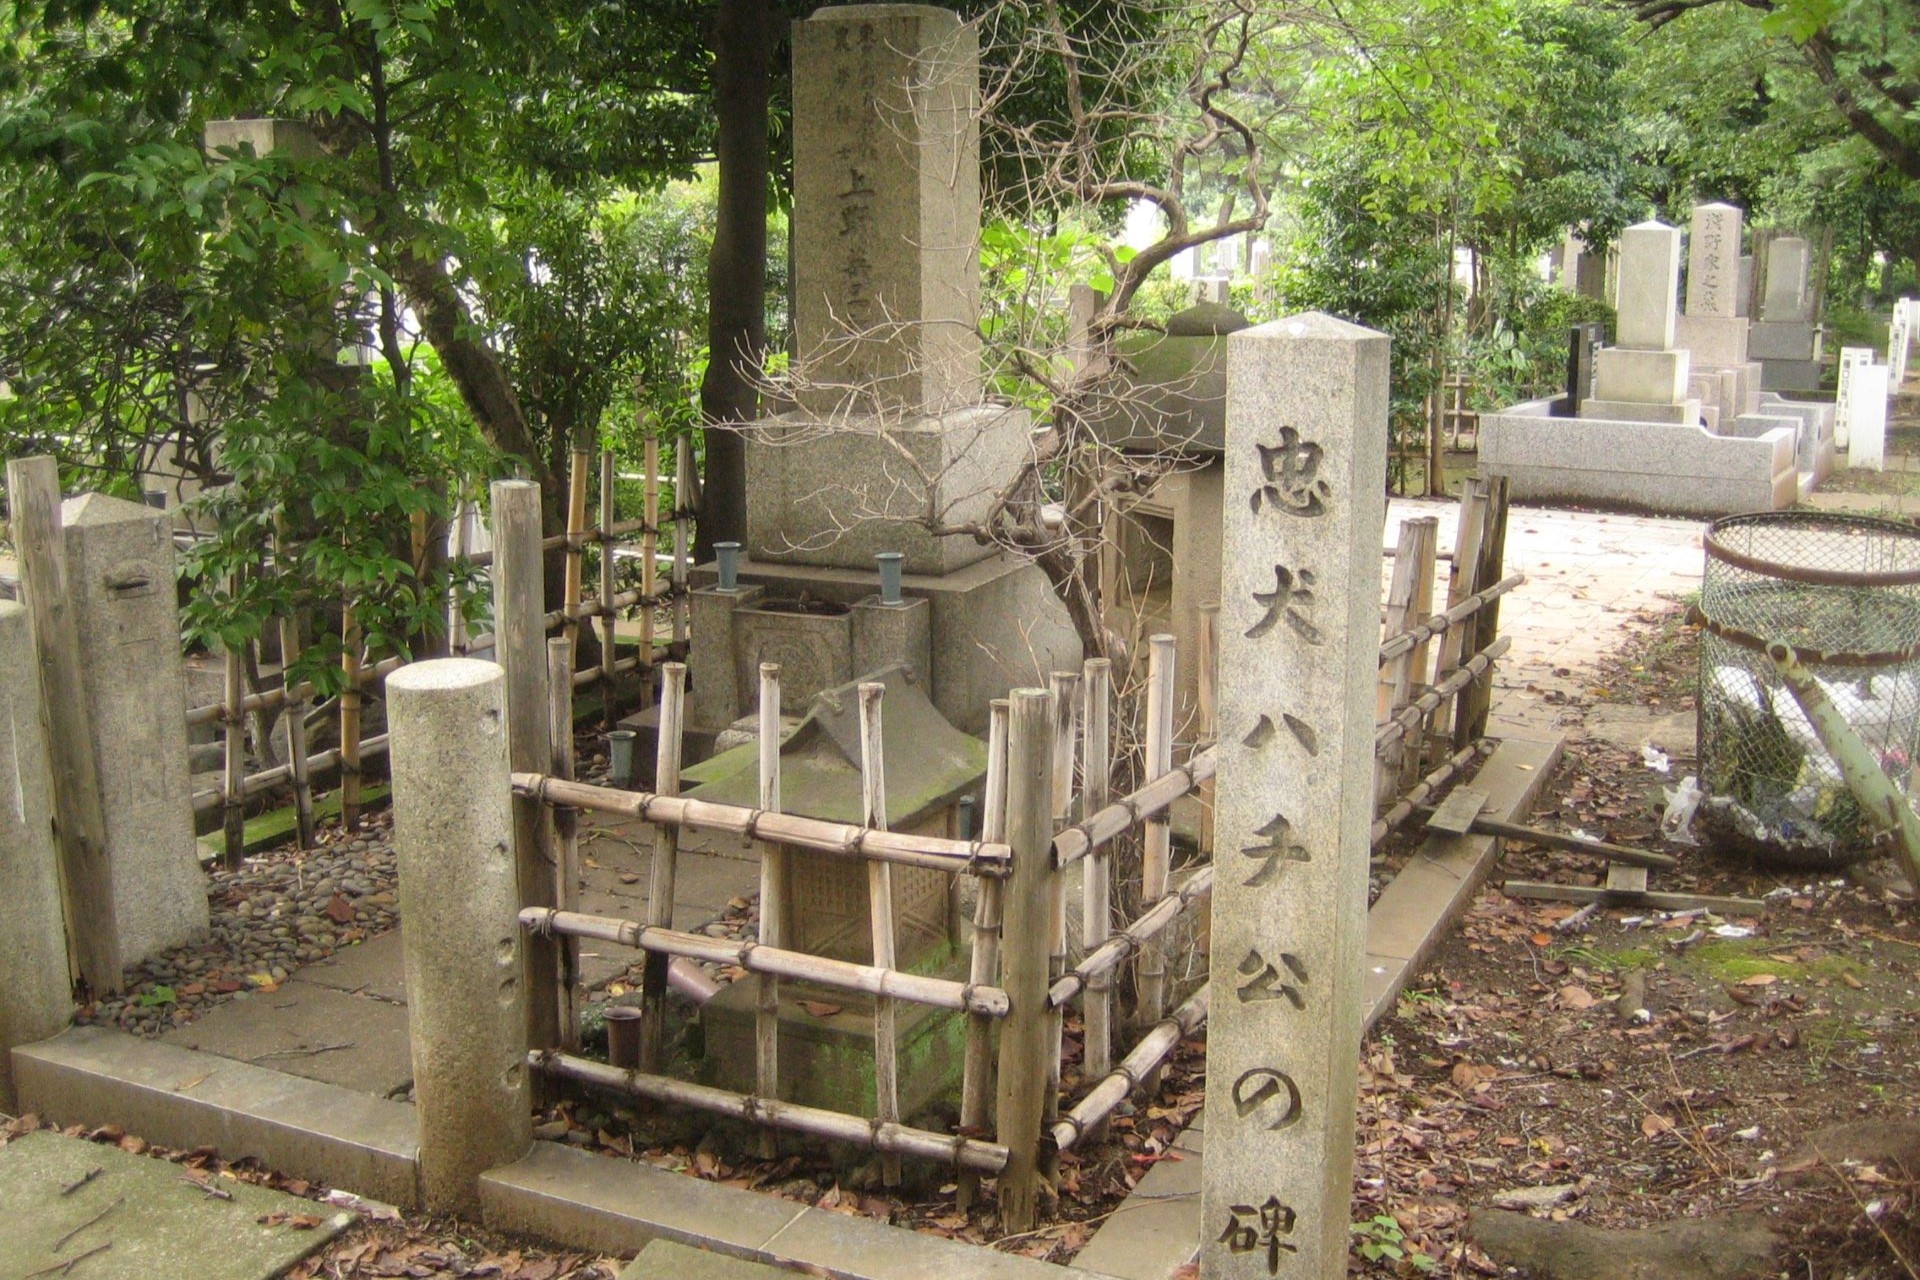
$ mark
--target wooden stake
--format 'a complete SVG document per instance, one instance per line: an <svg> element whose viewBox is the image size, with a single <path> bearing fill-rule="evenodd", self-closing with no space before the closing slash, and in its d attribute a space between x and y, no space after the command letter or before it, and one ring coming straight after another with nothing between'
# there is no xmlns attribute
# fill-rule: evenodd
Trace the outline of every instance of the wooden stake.
<svg viewBox="0 0 1920 1280"><path fill-rule="evenodd" d="M1477 476L1466 481L1462 491L1457 522L1455 552L1449 568L1448 599L1449 607L1474 595L1487 584L1478 580L1480 538L1483 534L1486 499L1484 484ZM1448 628L1442 640L1435 668L1436 676L1460 666L1474 655L1469 647L1475 632L1470 614ZM1457 720L1457 707L1443 703L1428 720L1429 730L1436 738L1450 735Z"/></svg>
<svg viewBox="0 0 1920 1280"><path fill-rule="evenodd" d="M671 661L662 665L662 684L656 755L656 791L662 795L678 795L682 757L682 731L687 668L683 662ZM641 1069L657 1072L665 1059L667 970L668 956L649 953L643 971L641 1043ZM679 830L673 826L656 826L646 918L648 924L670 929L674 902Z"/></svg>
<svg viewBox="0 0 1920 1280"><path fill-rule="evenodd" d="M615 454L605 449L600 456L599 540L600 553L598 579L599 589L601 650L599 682L605 730L612 731L617 725L619 714L619 700L617 696L614 530L616 513L616 481Z"/></svg>
<svg viewBox="0 0 1920 1280"><path fill-rule="evenodd" d="M1080 711L1077 674L1056 672L1050 676L1049 693L1053 721L1052 782L1052 814L1056 825L1070 820L1074 792L1074 767ZM1065 971L1067 942L1064 876L1053 874L1048 876L1049 983ZM1050 1121L1057 1115L1063 1056L1064 1018L1062 1010L1054 1009L1050 1019L1047 1085L1044 1095L1044 1118ZM1049 1156L1047 1168L1050 1177L1055 1170Z"/></svg>
<svg viewBox="0 0 1920 1280"><path fill-rule="evenodd" d="M309 690L304 681L293 681L290 673L301 652L301 618L296 614L279 619L284 689L287 693L284 715L288 747L288 768L295 801L298 840L302 848L313 848L315 841L315 826L311 780L308 764L308 741L305 723Z"/></svg>
<svg viewBox="0 0 1920 1280"><path fill-rule="evenodd" d="M641 572L642 570L639 646L642 661L641 682L643 699L651 698L655 663L654 641L658 588L657 562L659 525L659 442L649 431L644 442L644 474Z"/></svg>
<svg viewBox="0 0 1920 1280"><path fill-rule="evenodd" d="M541 495L538 486L526 481L506 480L492 484L495 553L493 571L496 658L504 673L509 760L513 770L548 769L553 759L544 609L544 554L541 547ZM540 801L517 796L514 805L514 857L521 906L555 906L559 861L551 812ZM549 1049L560 1041L559 1004L554 995L560 981L561 963L552 940L529 938L524 952L529 1046Z"/></svg>
<svg viewBox="0 0 1920 1280"><path fill-rule="evenodd" d="M45 736L55 787L55 816L70 943L80 976L96 997L121 990L122 971L111 864L108 860L99 776L88 726L76 619L66 574L57 463L48 456L9 460L7 467L11 532L19 559L22 592L31 617L42 687Z"/></svg>
<svg viewBox="0 0 1920 1280"><path fill-rule="evenodd" d="M1412 618L1417 619L1432 613L1438 537L1438 518L1426 517L1408 522L1415 530L1414 556L1419 562L1415 572ZM1407 742L1400 754L1400 772L1393 789L1403 793L1421 780L1426 747L1424 720L1409 731ZM1421 639L1411 650L1405 671L1406 687L1400 694L1402 705L1429 683L1431 676L1429 641Z"/></svg>
<svg viewBox="0 0 1920 1280"><path fill-rule="evenodd" d="M340 744L341 809L343 826L350 832L358 830L361 817L361 719L363 696L361 689L362 637L352 600L343 601L341 669L344 679L339 708Z"/></svg>
<svg viewBox="0 0 1920 1280"><path fill-rule="evenodd" d="M224 765L222 782L224 861L228 868L238 867L246 855L244 829L246 796L244 786L246 772L245 689L244 648L230 647L223 650L224 695L222 717L224 740ZM230 598L237 600L240 589L240 574L230 574L227 582Z"/></svg>
<svg viewBox="0 0 1920 1280"><path fill-rule="evenodd" d="M1106 807L1111 791L1111 659L1097 658L1085 662L1084 694L1086 699L1082 804L1082 816L1093 815ZM1087 991L1083 1007L1083 1051L1086 1076L1098 1079L1112 1069L1112 979L1104 974ZM1112 932L1111 860L1105 847L1095 849L1087 860L1083 875L1083 950L1092 951L1105 942Z"/></svg>
<svg viewBox="0 0 1920 1280"><path fill-rule="evenodd" d="M882 708L885 686L879 682L864 682L859 685L860 735L864 827L886 831L887 824ZM876 1118L882 1123L899 1122L896 1017L895 1005L890 997L878 996L874 1004ZM896 964L896 937L890 864L875 861L868 864L869 909L874 967L892 969ZM882 1155L884 1185L899 1186L900 1169L897 1157Z"/></svg>
<svg viewBox="0 0 1920 1280"><path fill-rule="evenodd" d="M1476 590L1501 578L1508 507L1508 479L1502 475L1482 480L1485 497L1474 584ZM1484 735L1489 718L1492 698L1492 675L1466 688L1458 701L1454 737L1454 749L1461 749ZM1496 597L1485 605L1469 620L1465 654L1485 652L1498 636L1499 603Z"/></svg>
<svg viewBox="0 0 1920 1280"><path fill-rule="evenodd" d="M1150 780L1171 772L1175 675L1174 637L1160 633L1150 638L1145 745L1145 773ZM1159 1022L1165 1013L1165 978L1168 962L1164 945L1156 942L1143 949L1137 969L1139 998L1135 1016L1136 1025L1144 1030ZM1171 858L1169 818L1164 811L1149 819L1145 826L1141 895L1144 902L1154 902L1167 892Z"/></svg>
<svg viewBox="0 0 1920 1280"><path fill-rule="evenodd" d="M993 1093L992 1020L979 1015L969 1019L963 1068L960 1126L964 1132L983 1132L990 1120L989 1105ZM979 836L982 841L1000 842L1005 836L1007 748L1009 701L997 698L990 703L988 760ZM1003 888L1000 879L983 877L979 880L971 948L969 982L979 987L997 980L1002 933ZM963 1170L957 1181L956 1205L963 1212L970 1209L978 1191L979 1174Z"/></svg>
<svg viewBox="0 0 1920 1280"><path fill-rule="evenodd" d="M588 472L590 452L576 445L570 453L564 573L562 634L571 642L577 640L579 623L576 611L581 602L583 587L584 541L588 500Z"/></svg>
<svg viewBox="0 0 1920 1280"><path fill-rule="evenodd" d="M1415 608L1416 577L1421 567L1418 554L1420 540L1419 521L1409 520L1402 522L1385 609L1384 632L1389 636L1400 634L1411 619L1421 616ZM1405 707L1412 694L1412 651L1382 668L1377 679L1375 723L1385 723ZM1405 738L1376 755L1374 774L1374 808L1376 813L1391 800L1394 787L1400 776L1400 755Z"/></svg>
<svg viewBox="0 0 1920 1280"><path fill-rule="evenodd" d="M676 658L684 658L687 651L690 620L690 608L687 595L693 493L697 485L690 437L682 435L676 442L675 511L672 577L672 646Z"/></svg>
<svg viewBox="0 0 1920 1280"><path fill-rule="evenodd" d="M1050 1016L1046 1000L1048 953L1048 887L1050 856L1052 782L1050 777L1051 733L1049 698L1043 689L1017 689L1011 697L1007 775L1007 839L1013 850L1013 866L1005 898L1005 926L1001 984L1012 1000L1012 1011L1002 1027L995 1116L996 1139L1008 1149L1008 1161L999 1178L998 1193L1002 1229L1016 1233L1033 1229L1037 1218L1041 1175L1039 1146L1048 1068Z"/></svg>
<svg viewBox="0 0 1920 1280"><path fill-rule="evenodd" d="M462 577L456 573L452 578L449 593L449 652L455 656L466 656L470 649L468 628L464 612L464 591L461 585ZM454 565L463 565L470 558L470 515L467 502L462 498L454 502L453 544L450 559Z"/></svg>
<svg viewBox="0 0 1920 1280"><path fill-rule="evenodd" d="M764 661L760 666L759 717L759 805L764 812L778 813L781 807L780 746L780 665ZM763 946L782 949L786 944L785 916L787 909L787 856L781 845L769 842L760 845L760 893L758 942ZM779 1021L779 979L774 975L762 975L758 980L756 1019L756 1094L764 1099L780 1098L778 1039ZM759 1153L766 1159L778 1154L772 1133L764 1134Z"/></svg>
<svg viewBox="0 0 1920 1280"><path fill-rule="evenodd" d="M564 636L548 638L546 646L549 711L548 723L552 777L573 779L576 765L572 719L573 644ZM581 989L578 940L566 939L555 948L558 1043L563 1050L579 1049ZM556 861L553 899L560 910L579 911L580 889L577 810L558 805L552 809ZM537 989L529 993L534 1000L545 998Z"/></svg>

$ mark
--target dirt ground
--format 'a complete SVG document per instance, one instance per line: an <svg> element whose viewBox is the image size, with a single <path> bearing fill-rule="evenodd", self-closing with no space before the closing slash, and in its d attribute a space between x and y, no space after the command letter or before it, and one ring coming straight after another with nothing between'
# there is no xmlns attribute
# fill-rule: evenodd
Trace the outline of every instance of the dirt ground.
<svg viewBox="0 0 1920 1280"><path fill-rule="evenodd" d="M1468 1216L1514 1202L1541 1216L1625 1228L1736 1211L1760 1215L1780 1235L1776 1274L1811 1279L1913 1276L1920 1240L1912 1222L1913 1182L1895 1159L1820 1162L1807 1141L1839 1122L1865 1122L1854 1135L1894 1132L1915 1120L1914 1068L1920 1055L1920 928L1905 897L1831 873L1779 872L1659 840L1663 789L1694 769L1690 743L1662 743L1668 771L1654 772L1640 746L1576 731L1535 823L1680 855L1680 867L1650 873L1654 890L1760 899L1761 910L1710 914L1603 908L1581 925L1573 905L1510 898L1489 886L1367 1044L1356 1182L1357 1270L1366 1275L1509 1275L1473 1243ZM1579 700L1589 711L1613 702L1668 712L1691 712L1695 637L1678 604L1643 615ZM1515 844L1493 878L1597 885L1604 870L1592 857Z"/></svg>

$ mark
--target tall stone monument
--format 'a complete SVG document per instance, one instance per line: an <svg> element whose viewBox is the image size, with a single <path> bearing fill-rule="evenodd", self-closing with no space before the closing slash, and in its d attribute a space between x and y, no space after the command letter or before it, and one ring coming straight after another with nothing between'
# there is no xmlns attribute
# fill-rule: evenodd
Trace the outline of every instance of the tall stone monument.
<svg viewBox="0 0 1920 1280"><path fill-rule="evenodd" d="M87 723L96 759L121 956L126 963L187 940L210 921L205 881L198 866L182 705L184 681L176 600L171 517L151 508L96 493L69 498L61 505L65 554L81 653Z"/></svg>
<svg viewBox="0 0 1920 1280"><path fill-rule="evenodd" d="M1837 449L1844 450L1850 447L1852 417L1852 405L1856 392L1855 369L1874 363L1874 349L1867 347L1843 347L1840 352L1837 370L1836 393L1834 405L1834 441Z"/></svg>
<svg viewBox="0 0 1920 1280"><path fill-rule="evenodd" d="M1218 870L1211 915L1214 996L1210 1012L1205 1124L1210 1144L1203 1171L1202 1267L1208 1277L1345 1276L1347 1268L1369 845L1379 554L1387 448L1389 339L1315 312L1244 330L1229 337L1217 819Z"/></svg>
<svg viewBox="0 0 1920 1280"><path fill-rule="evenodd" d="M1700 418L1700 403L1687 395L1691 363L1688 351L1676 348L1676 314L1681 235L1677 229L1653 220L1625 229L1618 242L1616 345L1596 353L1594 396L1582 404L1579 416L1585 419L1691 424Z"/></svg>
<svg viewBox="0 0 1920 1280"><path fill-rule="evenodd" d="M814 694L869 673L863 653L916 668L940 713L967 732L983 732L991 699L1079 664L1079 641L1044 575L1026 559L970 537L938 536L927 524L961 525L984 520L1031 450L1028 413L987 399L978 334L979 58L976 31L947 10L919 5L852 5L822 9L793 26L795 198L795 410L747 428L747 555L731 592L717 590L717 568L695 575L692 730L714 734L754 710L761 661L783 665L782 695L801 711ZM877 587L876 555L899 554L906 604L922 617L891 647L864 643ZM847 654L845 661L808 662L809 653Z"/></svg>
<svg viewBox="0 0 1920 1280"><path fill-rule="evenodd" d="M1808 240L1798 236L1776 236L1767 242L1764 263L1764 286L1759 319L1753 323L1748 345L1749 355L1762 365L1764 390L1811 390L1819 385L1822 345L1815 312L1811 276L1812 255Z"/></svg>
<svg viewBox="0 0 1920 1280"><path fill-rule="evenodd" d="M1688 246L1686 308L1676 319L1675 343L1690 353L1688 396L1701 402L1710 430L1758 409L1761 368L1747 357L1748 322L1739 315L1743 212L1737 207L1722 203L1707 203L1694 208Z"/></svg>

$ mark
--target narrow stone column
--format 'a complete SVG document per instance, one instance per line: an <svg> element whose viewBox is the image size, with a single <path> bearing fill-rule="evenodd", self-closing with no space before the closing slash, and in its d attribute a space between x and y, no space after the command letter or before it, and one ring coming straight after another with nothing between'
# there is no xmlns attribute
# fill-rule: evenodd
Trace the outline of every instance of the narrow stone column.
<svg viewBox="0 0 1920 1280"><path fill-rule="evenodd" d="M52 815L52 784L42 732L41 695L30 615L21 604L0 600L0 1110L14 1112L16 1100L11 1069L11 1049L55 1035L67 1024L71 1010L71 990Z"/></svg>
<svg viewBox="0 0 1920 1280"><path fill-rule="evenodd" d="M472 659L441 659L407 665L387 679L395 824L423 1197L434 1211L474 1212L479 1174L523 1156L531 1145L531 1102L527 1065L527 1006L512 837L511 789L504 710L505 677L499 665Z"/></svg>
<svg viewBox="0 0 1920 1280"><path fill-rule="evenodd" d="M1220 724L1206 1126L1210 1144L1203 1172L1203 1273L1209 1277L1341 1277L1346 1274L1365 926L1388 411L1388 340L1386 336L1311 312L1242 331L1229 338L1219 695Z"/></svg>

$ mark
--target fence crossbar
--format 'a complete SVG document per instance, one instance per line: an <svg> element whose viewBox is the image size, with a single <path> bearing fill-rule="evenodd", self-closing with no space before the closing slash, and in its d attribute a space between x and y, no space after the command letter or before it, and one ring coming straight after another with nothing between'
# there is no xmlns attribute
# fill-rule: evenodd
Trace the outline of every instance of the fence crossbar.
<svg viewBox="0 0 1920 1280"><path fill-rule="evenodd" d="M1214 876L1214 865L1207 864L1194 871L1180 886L1149 905L1135 921L1090 952L1073 968L1052 984L1049 990L1049 1005L1058 1008L1072 1000L1096 977L1114 969L1139 952L1143 946L1172 924L1197 900L1210 895Z"/></svg>
<svg viewBox="0 0 1920 1280"><path fill-rule="evenodd" d="M543 1074L649 1099L734 1116L753 1124L791 1130L880 1152L928 1159L987 1174L997 1174L1005 1167L1010 1154L1004 1145L965 1136L944 1134L774 1099L768 1099L613 1066L555 1052L532 1051L527 1058L530 1068Z"/></svg>
<svg viewBox="0 0 1920 1280"><path fill-rule="evenodd" d="M649 952L738 967L750 972L804 981L841 990L894 998L932 1007L1004 1018L1010 1009L1010 998L1004 989L932 977L761 945L750 939L734 940L646 925L636 921L530 906L518 914L522 928L542 936L576 937L610 942Z"/></svg>
<svg viewBox="0 0 1920 1280"><path fill-rule="evenodd" d="M926 835L881 831L861 826L692 799L564 781L544 774L517 772L512 776L515 794L540 798L544 803L627 816L658 825L738 834L752 840L796 846L839 856L922 867L954 874L1005 877L1011 852L1006 843L960 840Z"/></svg>
<svg viewBox="0 0 1920 1280"><path fill-rule="evenodd" d="M1215 776L1217 756L1211 747L1190 760L1115 801L1081 822L1058 832L1052 845L1056 868L1065 868L1148 817L1161 812Z"/></svg>
<svg viewBox="0 0 1920 1280"><path fill-rule="evenodd" d="M1379 656L1379 665L1384 665L1474 614L1487 604L1527 582L1524 573L1514 573L1485 589L1460 601L1442 613L1435 614L1383 641Z"/></svg>
<svg viewBox="0 0 1920 1280"><path fill-rule="evenodd" d="M1497 658L1505 654L1511 645L1511 636L1503 636L1462 665L1452 669L1428 691L1412 702L1377 731L1375 742L1376 753L1408 734L1431 711L1485 673Z"/></svg>
<svg viewBox="0 0 1920 1280"><path fill-rule="evenodd" d="M1072 1108L1051 1125L1049 1134L1057 1151L1071 1150L1084 1135L1098 1127L1163 1064L1177 1044L1205 1024L1209 1011L1210 987L1205 985L1145 1034L1140 1042Z"/></svg>

